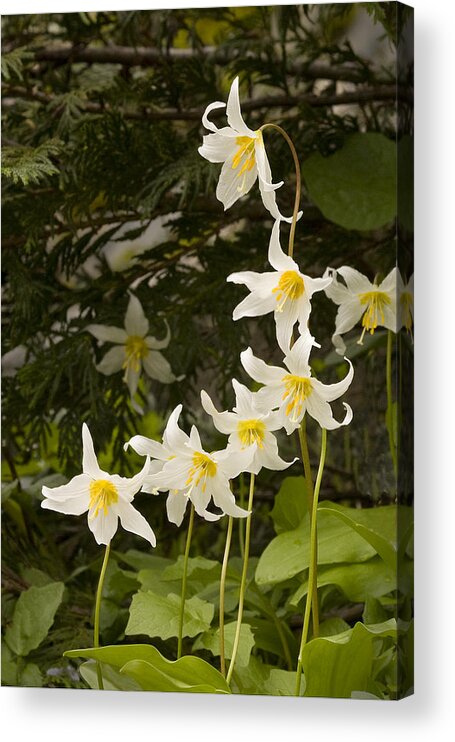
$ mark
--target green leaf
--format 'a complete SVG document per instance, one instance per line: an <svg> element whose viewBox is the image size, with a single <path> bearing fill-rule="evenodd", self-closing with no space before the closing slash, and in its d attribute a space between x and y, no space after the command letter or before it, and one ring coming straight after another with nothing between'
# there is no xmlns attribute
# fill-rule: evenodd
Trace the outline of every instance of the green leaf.
<svg viewBox="0 0 455 742"><path fill-rule="evenodd" d="M277 534L297 528L308 511L307 489L304 476L292 476L284 479L274 501L274 506L270 514L274 522L275 530Z"/></svg>
<svg viewBox="0 0 455 742"><path fill-rule="evenodd" d="M324 157L318 153L313 154L303 163L302 171L311 199L319 208L326 218L347 229L364 231L376 229L390 222L395 218L397 201L396 160L396 147L394 142L379 133L354 133L347 137L342 148L330 156Z"/></svg>
<svg viewBox="0 0 455 742"><path fill-rule="evenodd" d="M318 568L318 587L333 584L338 586L349 600L356 602L363 602L369 597L379 597L387 594L397 589L397 574L387 566L381 558L375 557L367 562L336 565ZM290 600L291 605L297 606L302 598L307 594L308 582L307 578L294 594ZM406 587L403 574L403 587ZM410 582L408 578L408 591L410 587Z"/></svg>
<svg viewBox="0 0 455 742"><path fill-rule="evenodd" d="M193 692L230 693L230 689L222 675L209 664L200 658L191 656L186 656L174 661L166 660L154 646L142 644L128 645L109 646L98 648L78 649L65 652L66 657L78 657L96 660L112 666L138 683L143 690Z"/></svg>
<svg viewBox="0 0 455 742"><path fill-rule="evenodd" d="M98 663L93 660L89 660L81 665L78 669L82 677L91 689L98 690L99 688L97 665L99 664L102 674L104 690L138 691L142 690L141 686L132 678L127 675L121 674L118 669L112 667L105 663Z"/></svg>
<svg viewBox="0 0 455 742"><path fill-rule="evenodd" d="M298 529L280 534L274 538L266 548L260 558L256 571L256 581L258 585L275 584L286 580L308 568L310 553L309 520L307 515ZM375 549L360 536L353 532L351 527L335 519L332 515L321 511L318 516L318 563L322 565L346 562L363 562L375 555Z"/></svg>
<svg viewBox="0 0 455 742"><path fill-rule="evenodd" d="M53 623L55 614L62 600L65 585L61 582L55 582L41 587L32 587L22 593L18 599L14 612L12 624L6 630L5 639L9 647L18 655L25 656L33 649L39 646L46 636Z"/></svg>
<svg viewBox="0 0 455 742"><path fill-rule="evenodd" d="M180 596L171 593L167 596L160 595L151 591L137 593L133 597L130 609L130 617L125 631L126 635L144 634L153 637L159 637L164 640L178 636L180 605ZM183 636L192 637L209 629L214 615L214 606L208 602L200 600L196 595L186 600L183 627Z"/></svg>
<svg viewBox="0 0 455 742"><path fill-rule="evenodd" d="M22 687L42 687L43 683L43 677L41 672L39 668L36 664L32 663L28 663L20 673L20 677L18 683Z"/></svg>
<svg viewBox="0 0 455 742"><path fill-rule="evenodd" d="M396 506L390 506L360 509L347 507L327 501L320 504L319 512L332 515L345 523L370 544L392 570L396 572L397 552L397 524L398 510Z"/></svg>
<svg viewBox="0 0 455 742"><path fill-rule="evenodd" d="M18 676L17 663L17 659L11 651L6 643L2 640L1 647L1 680L3 685L14 686L18 684L17 680Z"/></svg>
<svg viewBox="0 0 455 742"><path fill-rule="evenodd" d="M317 638L311 641L305 646L302 657L306 685L305 696L311 696L349 698L355 692L368 690L375 652L374 647L374 639L382 637L391 637L396 639L397 633L396 622L392 619L381 624L366 627L361 623L357 623L354 628L334 636Z"/></svg>
<svg viewBox="0 0 455 742"><path fill-rule="evenodd" d="M283 669L274 668L270 670L270 674L265 687L268 695L281 696L294 696L296 688L296 672L283 670ZM305 685L302 683L300 696L304 694Z"/></svg>
<svg viewBox="0 0 455 742"><path fill-rule="evenodd" d="M255 644L254 636L250 624L242 623L241 627L239 645L236 660L236 666L247 666L250 658L251 652ZM207 649L215 656L220 656L220 634L218 629L206 632L196 640L193 646L194 651L201 649ZM231 659L232 655L236 626L236 621L226 623L224 632L225 644L225 659Z"/></svg>

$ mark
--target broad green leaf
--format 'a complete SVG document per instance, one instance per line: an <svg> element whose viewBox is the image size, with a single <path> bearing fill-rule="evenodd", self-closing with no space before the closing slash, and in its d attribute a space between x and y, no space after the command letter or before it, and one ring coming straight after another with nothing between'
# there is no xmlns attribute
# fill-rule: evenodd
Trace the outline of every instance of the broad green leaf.
<svg viewBox="0 0 455 742"><path fill-rule="evenodd" d="M214 692L229 693L230 689L222 675L212 666L198 657L186 656L174 661L167 660L153 645L136 644L72 650L65 652L65 656L73 658L77 657L97 660L112 666L132 678L145 690L177 690L185 692ZM201 686L211 690L200 690Z"/></svg>
<svg viewBox="0 0 455 742"><path fill-rule="evenodd" d="M141 686L130 677L119 672L119 670L105 663L98 663L93 660L88 660L81 665L78 669L82 677L91 689L98 690L99 686L97 667L99 665L102 673L103 681L104 690L138 691L142 690Z"/></svg>
<svg viewBox="0 0 455 742"><path fill-rule="evenodd" d="M1 646L1 680L3 685L14 686L18 684L17 681L18 674L17 667L17 659L11 651L6 643L2 639Z"/></svg>
<svg viewBox="0 0 455 742"><path fill-rule="evenodd" d="M199 583L203 586L209 584L220 577L221 571L221 564L216 561L207 559L199 556L188 559L187 574L187 581ZM177 580L181 581L183 577L184 558L181 554L176 561L164 570L162 577L163 581L173 581Z"/></svg>
<svg viewBox="0 0 455 742"><path fill-rule="evenodd" d="M55 614L62 600L65 585L61 582L55 582L41 587L32 587L22 593L19 597L14 611L12 624L6 630L5 639L9 647L18 655L25 656L33 649L39 646L46 636L53 623Z"/></svg>
<svg viewBox="0 0 455 742"><path fill-rule="evenodd" d="M271 668L269 677L265 686L268 695L281 696L294 696L296 688L296 672L275 668ZM305 684L302 682L301 687L300 695L304 695Z"/></svg>
<svg viewBox="0 0 455 742"><path fill-rule="evenodd" d="M180 608L181 601L180 596L173 594L165 596L149 591L136 593L133 597L130 609L130 617L125 631L126 635L144 634L151 637L159 637L164 640L178 635ZM186 600L183 627L183 636L192 637L209 629L214 615L214 606L207 602L200 600L196 595Z"/></svg>
<svg viewBox="0 0 455 742"><path fill-rule="evenodd" d="M326 620L319 624L319 636L324 637L332 636L338 634L342 633L350 629L349 624L342 619L338 617L334 617Z"/></svg>
<svg viewBox="0 0 455 742"><path fill-rule="evenodd" d="M41 587L53 583L54 581L48 574L41 570L34 567L29 567L22 570L21 574L23 578L30 586Z"/></svg>
<svg viewBox="0 0 455 742"><path fill-rule="evenodd" d="M392 570L396 572L397 554L397 527L398 507L390 506L360 509L347 507L328 501L320 504L318 512L332 515L345 523L370 544Z"/></svg>
<svg viewBox="0 0 455 742"><path fill-rule="evenodd" d="M252 649L255 645L255 639L250 625L246 623L242 623L240 634L240 638L236 660L236 665L243 666L248 665ZM220 634L218 629L203 633L194 643L193 650L207 649L215 656L220 656ZM236 626L236 621L226 623L224 632L225 646L225 659L231 659L232 655Z"/></svg>
<svg viewBox="0 0 455 742"><path fill-rule="evenodd" d="M124 563L136 570L155 569L165 570L166 566L173 564L172 560L149 553L139 551L134 549L131 549L124 553L118 552L112 552L119 561Z"/></svg>
<svg viewBox="0 0 455 742"><path fill-rule="evenodd" d="M363 623L367 625L370 624L379 623L387 620L390 614L386 610L381 601L376 598L371 596L366 597L362 617Z"/></svg>
<svg viewBox="0 0 455 742"><path fill-rule="evenodd" d="M366 231L376 229L390 222L395 218L397 205L396 152L395 143L380 133L355 133L345 138L344 146L332 155L325 157L318 153L313 154L303 163L302 171L311 199L319 208L326 218L347 229Z"/></svg>
<svg viewBox="0 0 455 742"><path fill-rule="evenodd" d="M233 678L236 687L241 694L258 695L267 694L267 684L270 673L270 666L265 665L259 657L251 655L248 666L244 667L236 664L233 674Z"/></svg>
<svg viewBox="0 0 455 742"><path fill-rule="evenodd" d="M284 479L274 501L274 506L270 514L274 522L275 530L277 534L297 528L308 511L307 490L304 476L292 476Z"/></svg>
<svg viewBox="0 0 455 742"><path fill-rule="evenodd" d="M274 538L261 555L256 572L256 581L258 585L275 584L286 580L308 568L310 553L309 519L307 515L298 529L280 534ZM375 549L360 536L353 532L352 528L325 512L320 512L318 518L318 564L331 564L343 562L363 562L375 555Z"/></svg>
<svg viewBox="0 0 455 742"><path fill-rule="evenodd" d="M22 687L42 687L43 683L43 677L41 672L39 668L36 664L32 663L28 663L23 669L20 673L18 684Z"/></svg>
<svg viewBox="0 0 455 742"><path fill-rule="evenodd" d="M317 638L309 642L304 649L302 659L306 685L305 695L310 696L350 698L353 692L360 692L368 690L375 653L374 648L374 639L382 637L388 637L397 638L396 622L392 619L384 623L366 627L361 623L357 623L354 628L334 636Z"/></svg>
<svg viewBox="0 0 455 742"><path fill-rule="evenodd" d="M319 566L318 571L318 586L334 584L340 588L349 600L356 602L363 602L369 597L380 597L397 589L397 574L387 566L380 557L375 557L366 562L360 563L343 564L331 566ZM308 586L307 576L303 583L294 594L290 600L291 604L297 606L307 592ZM405 584L404 575L402 575L403 588L407 587L409 593L410 585L410 580ZM409 560L405 564L410 565Z"/></svg>

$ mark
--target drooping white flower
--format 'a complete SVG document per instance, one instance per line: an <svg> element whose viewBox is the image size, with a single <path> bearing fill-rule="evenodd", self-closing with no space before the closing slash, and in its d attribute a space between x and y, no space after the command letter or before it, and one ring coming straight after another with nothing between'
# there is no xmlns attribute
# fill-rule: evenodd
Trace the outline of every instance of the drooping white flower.
<svg viewBox="0 0 455 742"><path fill-rule="evenodd" d="M262 467L273 470L283 470L292 464L281 459L278 453L278 444L273 432L281 428L282 424L274 412L265 413L257 407L256 395L233 378L232 382L236 397L236 404L232 411L218 412L208 394L203 390L201 394L201 400L204 410L212 417L215 427L222 433L229 435L228 444L231 451L242 451L251 446L254 450L254 456L246 471L258 474Z"/></svg>
<svg viewBox="0 0 455 742"><path fill-rule="evenodd" d="M165 463L187 453L190 440L189 436L179 427L178 420L182 410L181 404L174 409L169 418L162 439L162 443L140 435L133 436L124 446L126 451L129 446L139 455L148 456L153 459L150 463L148 474L144 479L142 491L149 493L156 494L160 491L168 491L168 487L157 487L155 481L155 475L162 471ZM180 527L188 504L188 498L186 494L188 487L180 489L170 489L166 504L168 520ZM198 500L195 504L197 514L209 521L217 521L220 517L200 507Z"/></svg>
<svg viewBox="0 0 455 742"><path fill-rule="evenodd" d="M400 271L397 271L397 305L399 316L398 329L404 327L411 336L412 339L413 333L414 305L414 276L413 274L407 283L404 283Z"/></svg>
<svg viewBox="0 0 455 742"><path fill-rule="evenodd" d="M283 352L287 353L289 349L294 325L298 321L301 334L306 331L311 310L311 298L314 293L327 288L331 282L331 277L313 278L301 273L297 264L291 257L282 251L279 236L280 224L277 220L273 227L269 246L268 261L274 269L274 272L258 273L247 271L235 273L228 276L227 281L246 285L251 293L234 309L233 320L243 317L261 316L273 311L275 320L278 343Z"/></svg>
<svg viewBox="0 0 455 742"><path fill-rule="evenodd" d="M338 422L334 417L329 403L340 397L348 389L353 377L353 366L347 358L350 368L345 378L338 383L327 385L312 377L309 362L309 356L313 345L318 345L308 331L298 339L284 358L286 368L268 365L263 361L254 356L250 347L241 353L241 362L247 373L255 380L265 385L257 393L257 403L264 411L277 410L277 415L281 425L290 434L299 426L306 412L317 421L321 427L330 430L349 424L352 418L352 411L349 405L343 402L346 412L343 422Z"/></svg>
<svg viewBox="0 0 455 742"><path fill-rule="evenodd" d="M212 498L215 505L222 510L224 514L236 517L247 517L249 512L237 506L229 482L249 467L254 454L251 447L243 451L233 450L229 447L223 450L209 453L203 449L198 430L193 426L188 440L176 453L174 457L166 462L160 472L151 475L148 479L148 485L156 489L174 491L192 502L197 513L206 518L207 508Z"/></svg>
<svg viewBox="0 0 455 742"><path fill-rule="evenodd" d="M114 347L109 350L97 367L98 371L106 375L110 375L124 369L124 379L128 386L132 398L136 393L142 368L150 378L155 379L165 384L175 382L175 377L168 362L159 351L167 347L170 340L170 332L168 326L165 338L160 340L148 335L149 324L138 298L131 294L125 318L125 329L97 324L91 324L86 329L100 341L115 343Z"/></svg>
<svg viewBox="0 0 455 742"><path fill-rule="evenodd" d="M81 515L88 510L88 525L98 544L109 544L117 530L119 518L123 528L146 539L153 546L157 545L155 535L145 518L132 506L133 497L141 488L149 467L148 458L141 472L131 478L124 478L116 474L112 475L100 469L94 450L93 443L88 427L84 422L82 429L83 452L82 465L82 474L73 477L67 484L52 488L43 486L42 491L45 499L41 503L42 508L70 515Z"/></svg>
<svg viewBox="0 0 455 742"><path fill-rule="evenodd" d="M274 191L281 186L283 182L273 184L271 172L264 145L261 129L251 130L245 123L241 113L239 95L239 80L237 76L232 83L227 103L216 101L208 105L202 118L202 123L211 133L203 137L203 144L198 150L201 155L212 163L223 163L216 193L217 198L223 203L225 210L229 208L240 198L249 192L257 179L263 202L273 218L291 222L293 217L285 218L278 210ZM211 111L225 107L228 125L219 129L207 116Z"/></svg>
<svg viewBox="0 0 455 742"><path fill-rule="evenodd" d="M370 282L368 278L353 268L346 266L336 269L328 268L324 275L330 276L334 279L325 290L327 296L339 306L335 322L335 332L332 337L337 352L343 355L346 349L345 344L341 336L350 330L362 319L361 323L363 328L358 344L362 344L365 331L373 334L378 326L383 326L395 332L397 328L396 305L397 281L397 268L393 269L380 284ZM341 275L346 285L337 280L337 274Z"/></svg>

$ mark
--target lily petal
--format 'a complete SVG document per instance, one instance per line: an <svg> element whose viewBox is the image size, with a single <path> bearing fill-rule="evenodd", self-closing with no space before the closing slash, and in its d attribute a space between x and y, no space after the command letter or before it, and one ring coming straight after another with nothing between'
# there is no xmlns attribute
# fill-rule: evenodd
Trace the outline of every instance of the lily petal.
<svg viewBox="0 0 455 742"><path fill-rule="evenodd" d="M121 370L126 358L125 347L122 345L117 345L109 350L104 356L100 362L96 367L98 371L104 375L111 375Z"/></svg>
<svg viewBox="0 0 455 742"><path fill-rule="evenodd" d="M127 334L124 329L97 324L91 324L86 327L86 330L96 338L103 342L110 342L118 344L125 344L127 339Z"/></svg>
<svg viewBox="0 0 455 742"><path fill-rule="evenodd" d="M274 294L270 292L269 295L263 296L260 292L253 291L235 307L232 317L234 321L244 317L249 317L262 316L274 310L276 303L276 299Z"/></svg>
<svg viewBox="0 0 455 742"><path fill-rule="evenodd" d="M117 530L118 524L118 516L111 506L105 515L103 511L100 511L96 517L93 517L93 509L89 511L88 520L88 525L94 536L97 543L106 545L110 543Z"/></svg>
<svg viewBox="0 0 455 742"><path fill-rule="evenodd" d="M106 477L106 473L100 469L94 449L93 442L89 429L86 423L83 423L82 428L82 433L83 453L82 464L83 474L89 475L93 479L102 479Z"/></svg>
<svg viewBox="0 0 455 742"><path fill-rule="evenodd" d="M87 511L89 507L89 496L88 490L80 495L72 497L66 500L60 500L46 499L41 502L41 508L58 512L63 514L74 515L80 515Z"/></svg>
<svg viewBox="0 0 455 742"><path fill-rule="evenodd" d="M128 336L136 336L144 338L146 336L149 329L149 323L145 315L141 304L138 298L133 294L131 294L125 318L125 328Z"/></svg>
<svg viewBox="0 0 455 742"><path fill-rule="evenodd" d="M349 387L353 379L354 371L351 361L345 357L345 359L349 364L349 370L344 379L337 383L326 385L316 379L312 379L312 384L313 388L317 393L320 398L328 402L330 402L337 399L345 393Z"/></svg>
<svg viewBox="0 0 455 742"><path fill-rule="evenodd" d="M63 501L79 497L84 494L88 494L91 478L88 474L81 474L74 477L66 484L51 488L44 486L42 488L42 493L45 498L49 498L50 500Z"/></svg>
<svg viewBox="0 0 455 742"><path fill-rule="evenodd" d="M217 163L224 162L228 159L232 158L238 148L235 137L230 137L224 136L219 131L203 136L203 145L198 148L199 154L212 163Z"/></svg>
<svg viewBox="0 0 455 742"><path fill-rule="evenodd" d="M234 413L227 411L219 412L215 407L209 395L203 390L201 392L201 404L206 413L211 416L216 429L225 434L229 434L236 430L237 426L237 417Z"/></svg>
<svg viewBox="0 0 455 742"><path fill-rule="evenodd" d="M143 359L143 365L146 372L150 378L155 379L163 383L172 383L176 380L169 363L159 351L151 350Z"/></svg>
<svg viewBox="0 0 455 742"><path fill-rule="evenodd" d="M182 491L171 491L168 496L166 502L166 507L168 520L178 526L180 526L183 520L189 499L184 495Z"/></svg>
<svg viewBox="0 0 455 742"><path fill-rule="evenodd" d="M342 266L336 270L345 280L348 290L353 294L366 293L377 289L374 284L371 283L368 278L355 269L348 266Z"/></svg>
<svg viewBox="0 0 455 742"><path fill-rule="evenodd" d="M144 516L135 509L132 504L121 499L116 504L112 506L116 511L120 519L122 527L126 530L142 537L148 541L152 547L156 547L156 538L154 533Z"/></svg>
<svg viewBox="0 0 455 742"><path fill-rule="evenodd" d="M219 131L215 124L208 119L208 115L211 111L222 108L226 107L225 103L220 101L216 101L209 104L206 108L202 117L202 123L205 128L213 132Z"/></svg>
<svg viewBox="0 0 455 742"><path fill-rule="evenodd" d="M251 378L263 384L277 384L281 382L283 377L286 373L284 369L274 366L270 366L260 359L254 356L254 355L250 347L245 350L240 355L241 362L245 370Z"/></svg>
<svg viewBox="0 0 455 742"><path fill-rule="evenodd" d="M337 429L341 426L349 424L352 419L352 408L344 402L343 405L347 411L343 421L339 422L333 417L333 413L329 403L320 398L317 393L313 392L306 400L307 413L316 420L322 428L329 430Z"/></svg>
<svg viewBox="0 0 455 742"><path fill-rule="evenodd" d="M237 200L248 193L256 181L257 175L257 168L255 163L251 170L247 170L239 176L238 172L240 165L235 170L232 166L232 158L225 161L222 167L216 191L216 196L218 200L222 202L225 210L229 209Z"/></svg>
<svg viewBox="0 0 455 742"><path fill-rule="evenodd" d="M231 127L242 136L246 136L254 138L255 132L248 128L243 119L240 108L239 89L239 79L237 76L232 82L227 103L226 110L227 120L230 127Z"/></svg>
<svg viewBox="0 0 455 742"><path fill-rule="evenodd" d="M124 444L124 451L127 451L130 446L139 456L149 456L158 459L166 458L163 445L157 441L141 435L136 435Z"/></svg>
<svg viewBox="0 0 455 742"><path fill-rule="evenodd" d="M285 254L282 249L280 243L280 221L276 220L273 226L269 244L268 259L273 268L278 271L284 271L291 270L299 272L298 264L289 256Z"/></svg>

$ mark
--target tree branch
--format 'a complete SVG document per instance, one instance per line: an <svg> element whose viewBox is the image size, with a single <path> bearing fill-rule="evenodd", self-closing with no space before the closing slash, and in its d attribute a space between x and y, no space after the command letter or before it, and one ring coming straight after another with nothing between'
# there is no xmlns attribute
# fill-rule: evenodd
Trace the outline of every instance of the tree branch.
<svg viewBox="0 0 455 742"><path fill-rule="evenodd" d="M402 100L409 99L409 91L399 89L393 84L379 86L375 88L360 88L356 91L352 91L330 95L319 95L304 93L292 96L279 95L275 96L265 96L247 100L242 103L242 111L248 112L260 109L283 108L290 108L303 105L314 107L329 107L337 105L353 105L376 101L394 101L399 93ZM165 121L201 121L204 110L200 109L177 110L173 109L155 109L145 108L140 111L124 110L122 113L125 119L138 120ZM45 104L49 104L55 101L55 97L34 89L29 89L18 86L12 86L2 83L2 90L4 94L3 106L12 105L8 102L7 97L18 97L38 101ZM81 110L90 113L99 113L114 110L110 104L101 104L86 100ZM217 109L212 112L212 118L219 117L224 113L224 109Z"/></svg>
<svg viewBox="0 0 455 742"><path fill-rule="evenodd" d="M207 46L197 50L190 48L186 49L172 48L168 50L163 50L156 48L119 46L115 45L100 47L66 44L61 44L53 47L38 49L35 53L35 60L62 63L76 63L81 62L103 64L103 63L118 64L125 66L152 66L180 60L199 59L217 64L224 65L237 58L233 50L212 46ZM310 64L303 62L295 62L291 60L287 66L289 74L297 74L308 80L322 79L358 82L364 82L369 79L368 69L349 65L330 65L314 62Z"/></svg>

